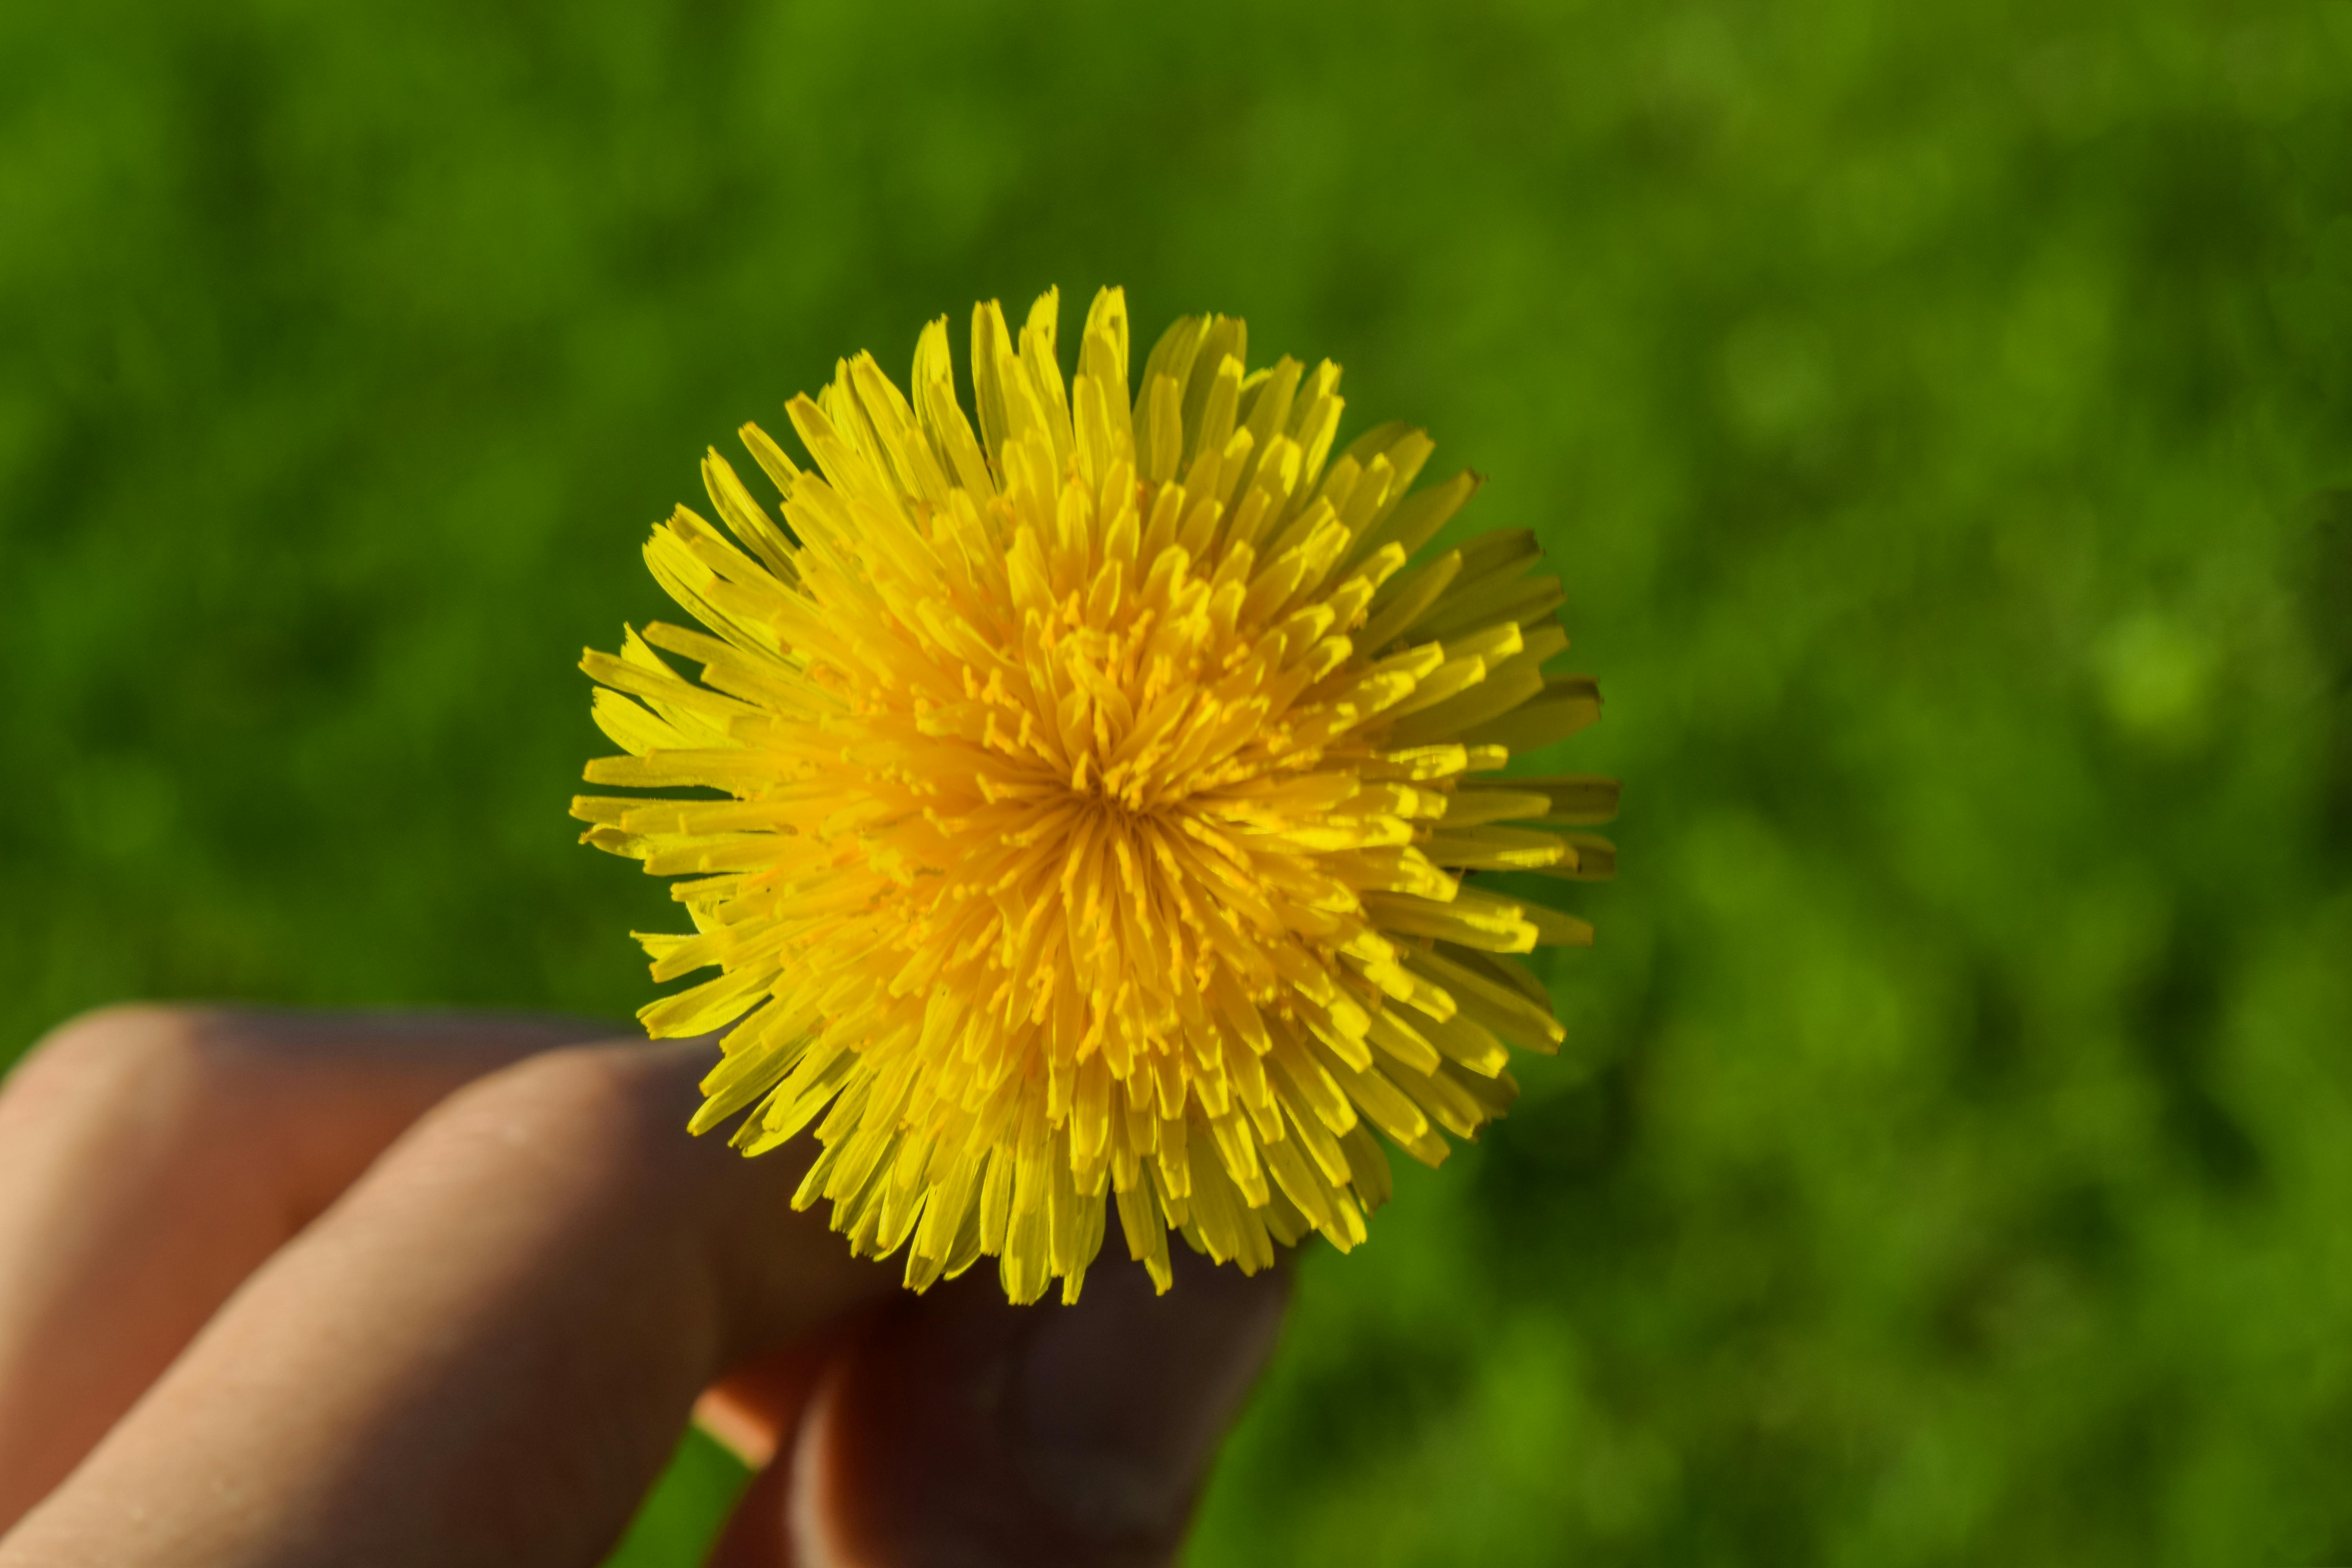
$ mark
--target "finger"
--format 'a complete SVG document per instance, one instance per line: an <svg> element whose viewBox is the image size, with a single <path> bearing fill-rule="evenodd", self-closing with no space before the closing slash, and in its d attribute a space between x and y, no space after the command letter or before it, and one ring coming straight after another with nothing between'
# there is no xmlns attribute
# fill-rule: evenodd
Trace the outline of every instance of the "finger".
<svg viewBox="0 0 2352 1568"><path fill-rule="evenodd" d="M424 1118L328 1213L259 1269L87 1462L0 1546L0 1564L276 1564L365 1559L384 1563L591 1564L612 1542L668 1453L698 1392L723 1370L786 1343L892 1283L885 1270L855 1261L816 1217L789 1208L799 1171L789 1158L745 1162L721 1143L686 1135L703 1051L641 1046L561 1050L516 1066L461 1091Z"/></svg>
<svg viewBox="0 0 2352 1568"><path fill-rule="evenodd" d="M1289 1289L1286 1269L1248 1277L1183 1253L1172 1291L1157 1297L1140 1267L1100 1267L1075 1307L1011 1308L992 1279L972 1276L890 1305L825 1373L791 1454L764 1471L747 1493L711 1561L722 1568L913 1568L1054 1563L1063 1568L1143 1568L1173 1561L1215 1452L1272 1350Z"/></svg>
<svg viewBox="0 0 2352 1568"><path fill-rule="evenodd" d="M609 1027L559 1020L308 1014L154 1007L108 1009L59 1030L25 1060L0 1092L0 1531L58 1482L121 1415L250 1271L326 1205L418 1114L462 1083L536 1049L610 1033Z"/></svg>
<svg viewBox="0 0 2352 1568"><path fill-rule="evenodd" d="M795 1429L804 1406L827 1370L866 1329L869 1313L847 1316L820 1331L731 1372L698 1397L693 1411L695 1424L755 1472L767 1467Z"/></svg>

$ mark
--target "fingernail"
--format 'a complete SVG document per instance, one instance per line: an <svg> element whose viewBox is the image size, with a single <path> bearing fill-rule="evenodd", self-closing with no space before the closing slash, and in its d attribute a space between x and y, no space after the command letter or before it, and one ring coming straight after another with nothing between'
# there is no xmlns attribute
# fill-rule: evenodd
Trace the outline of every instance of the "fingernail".
<svg viewBox="0 0 2352 1568"><path fill-rule="evenodd" d="M1155 1296L1143 1268L1120 1265L1090 1274L1077 1305L1043 1310L1019 1356L1012 1391L1016 1459L1034 1495L1083 1532L1102 1537L1150 1536L1180 1530L1188 1517L1217 1447L1238 1415L1276 1342L1289 1287L1286 1268L1251 1276L1186 1255L1176 1259L1178 1278L1169 1295Z"/></svg>

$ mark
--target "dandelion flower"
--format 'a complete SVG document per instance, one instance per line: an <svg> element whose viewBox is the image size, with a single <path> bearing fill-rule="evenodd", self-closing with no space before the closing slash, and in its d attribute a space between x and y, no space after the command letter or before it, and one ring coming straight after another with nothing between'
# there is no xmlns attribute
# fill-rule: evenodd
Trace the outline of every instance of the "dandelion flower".
<svg viewBox="0 0 2352 1568"><path fill-rule="evenodd" d="M1585 922L1473 880L1483 870L1607 877L1614 852L1576 828L1612 815L1615 782L1589 776L1491 778L1513 754L1570 736L1599 715L1593 681L1545 669L1568 645L1532 533L1494 531L1415 562L1480 483L1471 473L1413 490L1433 443L1403 424L1378 425L1330 459L1342 406L1333 363L1246 369L1244 323L1217 315L1178 320L1150 353L1132 400L1125 297L1108 289L1094 300L1067 384L1056 358L1057 294L1040 299L1016 336L993 301L974 311L970 367L978 431L959 405L944 318L923 330L904 394L866 353L786 411L814 468L804 469L756 425L740 434L782 502L769 509L714 449L702 475L721 530L684 506L654 530L645 555L658 582L706 630L655 623L586 658L598 724L625 753L590 763L591 784L703 794L577 799L585 840L671 877L693 932L640 936L657 980L719 973L643 1010L656 1037L727 1030L694 1131L742 1116L731 1142L756 1155L814 1128L821 1150L800 1188L865 1255L905 1253L915 1289L994 1255L1010 1299L1076 1298L1114 1205L1128 1249L1167 1289L1169 1236L1252 1271L1313 1230L1349 1250L1391 1189L1381 1138L1432 1166L1514 1101L1508 1047L1550 1052L1563 1037L1543 985L1514 954L1591 940Z"/></svg>

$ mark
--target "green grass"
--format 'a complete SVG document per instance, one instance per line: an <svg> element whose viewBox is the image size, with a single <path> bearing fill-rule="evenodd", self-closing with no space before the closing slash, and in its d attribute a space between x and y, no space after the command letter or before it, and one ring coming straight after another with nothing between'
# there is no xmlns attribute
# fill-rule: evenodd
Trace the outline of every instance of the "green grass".
<svg viewBox="0 0 2352 1568"><path fill-rule="evenodd" d="M1439 1175L1408 1178L1364 1253L1307 1259L1294 1334L1215 1484L1193 1557L1201 1564L2196 1563L2352 1560L2352 509L2325 493L2352 477L2352 5L1848 4L1035 8L803 5L113 4L0 8L0 1056L84 1005L134 994L629 1011L651 993L626 932L669 906L632 868L576 847L562 807L594 736L575 654L661 608L635 552L647 522L695 491L698 456L862 345L903 367L921 321L982 297L1125 283L1140 331L1202 307L1247 315L1255 346L1340 360L1358 419L1410 417L1491 479L1471 520L1538 529L1571 587L1567 620L1611 707L1563 760L1626 778L1622 881L1580 900L1601 940L1550 970L1575 1050L1527 1069L1522 1110ZM685 1563L736 1480L708 1446L690 1446L625 1556Z"/></svg>

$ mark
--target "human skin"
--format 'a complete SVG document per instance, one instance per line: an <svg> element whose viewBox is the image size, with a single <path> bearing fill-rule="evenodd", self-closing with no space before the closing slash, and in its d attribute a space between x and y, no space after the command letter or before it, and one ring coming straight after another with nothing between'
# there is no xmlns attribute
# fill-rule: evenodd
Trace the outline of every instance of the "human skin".
<svg viewBox="0 0 2352 1568"><path fill-rule="evenodd" d="M93 1014L50 1037L0 1089L0 1568L333 1564L593 1565L614 1542L693 1414L759 1468L710 1560L735 1568L986 1568L1002 1563L1145 1568L1172 1561L1215 1449L1272 1347L1287 1289L1280 1272L1251 1279L1186 1256L1169 1297L1107 1251L1076 1307L1007 1307L985 1268L916 1298L791 1202L806 1153L751 1160L683 1131L709 1047L614 1040L606 1027L555 1020L131 1007Z"/></svg>

